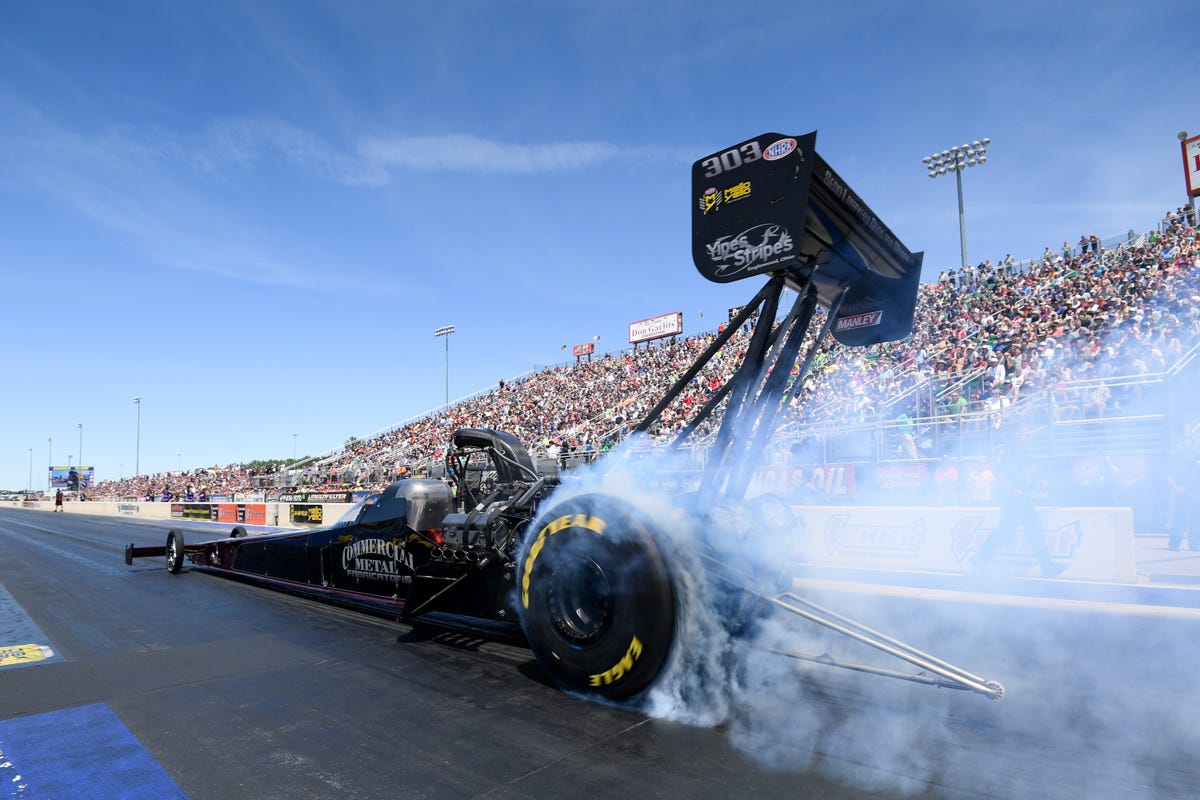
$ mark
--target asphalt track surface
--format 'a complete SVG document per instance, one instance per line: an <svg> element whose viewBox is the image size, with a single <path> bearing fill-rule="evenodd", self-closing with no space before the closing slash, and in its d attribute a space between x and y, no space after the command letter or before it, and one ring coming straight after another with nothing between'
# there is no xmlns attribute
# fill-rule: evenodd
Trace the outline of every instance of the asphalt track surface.
<svg viewBox="0 0 1200 800"><path fill-rule="evenodd" d="M157 558L124 565L125 543L158 544L169 524L0 508L0 585L11 598L5 615L30 621L0 630L10 637L46 636L55 657L0 669L0 754L21 748L22 725L83 711L124 727L179 795L194 798L508 798L525 797L802 798L1186 798L1200 795L1200 614L1187 609L1147 609L890 597L888 623L903 628L938 615L944 606L972 607L977 629L964 636L952 627L938 637L938 654L1004 682L1009 694L1001 701L820 667L808 671L776 656L743 669L731 718L716 727L695 726L569 697L550 686L526 649L455 634L398 643L409 628L193 571L170 576ZM49 798L28 777L0 788L0 797ZM134 782L96 797L143 797ZM78 769L105 771L101 752ZM87 748L63 729L61 748Z"/></svg>

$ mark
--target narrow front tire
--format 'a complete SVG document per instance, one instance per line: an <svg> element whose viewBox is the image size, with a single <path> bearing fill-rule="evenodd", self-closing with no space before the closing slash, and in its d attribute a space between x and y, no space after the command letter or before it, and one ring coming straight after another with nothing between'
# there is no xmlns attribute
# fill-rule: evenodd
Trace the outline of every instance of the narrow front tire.
<svg viewBox="0 0 1200 800"><path fill-rule="evenodd" d="M166 548L166 564L168 572L172 574L177 574L182 571L185 549L184 539L182 531L173 528L167 535Z"/></svg>

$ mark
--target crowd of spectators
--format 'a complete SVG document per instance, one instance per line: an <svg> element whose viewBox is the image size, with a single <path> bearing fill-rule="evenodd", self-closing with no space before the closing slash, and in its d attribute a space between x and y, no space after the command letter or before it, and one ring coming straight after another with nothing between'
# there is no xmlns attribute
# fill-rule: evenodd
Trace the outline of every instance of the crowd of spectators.
<svg viewBox="0 0 1200 800"><path fill-rule="evenodd" d="M1050 390L1058 417L1116 414L1131 397L1111 391L1104 379L1161 372L1200 338L1200 255L1190 214L1181 211L1165 220L1162 230L1125 240L1110 250L1095 237L1084 237L1079 249L1046 250L1042 258L1022 265L1008 259L995 266L989 260L973 269L941 274L937 282L922 287L912 337L891 345L854 351L827 346L800 395L806 419L844 419L849 408L859 417L901 410L921 416L1007 406L1041 390ZM915 407L895 409L892 404L918 385L931 385L934 391L914 394ZM928 408L929 397L944 397L939 407Z"/></svg>
<svg viewBox="0 0 1200 800"><path fill-rule="evenodd" d="M93 500L132 500L149 501L202 502L219 499L228 499L251 492L256 485L269 482L286 469L282 463L273 463L259 467L237 464L207 467L123 478L98 482L88 491L87 498Z"/></svg>
<svg viewBox="0 0 1200 800"><path fill-rule="evenodd" d="M1190 209L1179 209L1152 233L1128 236L1108 247L1095 235L1083 235L1077 247L1047 248L1040 259L1017 263L1012 257L947 272L920 288L913 334L903 341L865 348L847 348L829 340L820 346L789 411L795 419L815 423L855 419L923 417L1014 405L1024 397L1049 392L1059 417L1111 415L1136 398L1110 388L1108 378L1161 372L1200 339L1200 254ZM266 491L265 487L377 488L404 474L419 474L440 463L453 431L463 426L507 430L526 443L537 458L595 457L618 443L716 337L716 331L541 370L444 410L366 439L351 439L343 450L293 469L280 463L258 471L234 465L97 483L91 494L96 498L231 497ZM732 374L748 341L747 329L738 332L671 405L650 433L660 437L682 428Z"/></svg>

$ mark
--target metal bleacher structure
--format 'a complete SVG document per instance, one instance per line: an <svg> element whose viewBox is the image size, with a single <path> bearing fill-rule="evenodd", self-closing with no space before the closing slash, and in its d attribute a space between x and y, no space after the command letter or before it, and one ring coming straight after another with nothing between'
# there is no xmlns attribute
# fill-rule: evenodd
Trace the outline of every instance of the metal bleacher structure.
<svg viewBox="0 0 1200 800"><path fill-rule="evenodd" d="M1019 428L1026 439L1026 448L1037 458L1066 460L1108 453L1130 456L1164 456L1200 427L1200 414L1192 401L1200 388L1200 343L1194 344L1163 371L1066 382L1022 393L1018 402L1002 406L974 399L958 414L948 404L955 391L971 399L988 385L985 368L933 378L914 369L895 378L903 390L891 393L867 418L856 421L839 412L837 421L825 421L827 409L820 406L793 409L793 421L783 426L767 452L768 458L785 459L788 451L802 450L804 464L870 464L931 461L947 458L984 459L998 442ZM324 476L334 465L346 465L350 447L339 447L295 463L288 472L267 478L261 485L299 485L306 475ZM495 391L494 386L361 439L371 440ZM538 464L566 472L578 464L595 460L597 453L563 453L552 460L541 459ZM1130 232L1100 240L1104 247L1140 246L1147 236ZM397 445L373 455L375 464L397 464L406 460L406 447ZM690 448L700 469L706 456L703 437ZM1011 265L1018 273L1032 267L1036 259ZM438 464L410 464L415 469L436 472ZM1107 403L1088 402L1098 392L1108 396ZM516 383L535 373L531 371L509 382ZM609 431L616 440L624 430ZM901 408L912 414L898 419Z"/></svg>
<svg viewBox="0 0 1200 800"><path fill-rule="evenodd" d="M1132 457L1167 454L1198 425L1200 414L1192 401L1200 392L1200 342L1162 372L1065 382L1023 395L1017 404L995 408L975 400L961 413L953 413L948 402L955 390L967 396L986 382L986 370L976 370L934 382L913 376L908 389L891 397L868 421L805 422L805 418L820 417L820 407L801 414L784 428L767 453L769 458L780 457L783 451L803 445L806 464L871 464L938 460L945 458L986 459L995 445L1018 428L1028 433L1027 448L1036 456L1055 460L1093 456L1103 451ZM595 453L563 453L556 460L554 467L565 471L595 458ZM346 457L340 448L308 462L316 473ZM1112 399L1103 409L1086 407L1085 398L1102 386ZM919 407L926 411L907 420L896 419L898 407ZM380 463L405 459L402 447L379 454ZM705 452L702 446L693 449L698 468L703 465ZM904 443L906 431L911 431L916 458ZM414 468L436 469L436 465L414 465Z"/></svg>
<svg viewBox="0 0 1200 800"><path fill-rule="evenodd" d="M947 404L953 390L965 392L984 383L986 370L977 370L940 383L925 382L889 399L886 410L906 403L928 408L928 412L905 421L885 412L861 422L794 423L776 445L777 450L808 442L806 453L816 453L818 463L873 463L914 460L903 443L907 430L912 432L918 460L948 457L987 458L994 446L1018 428L1028 436L1027 450L1041 458L1068 458L1090 456L1103 452L1142 456L1168 453L1197 425L1193 399L1200 388L1200 344L1196 344L1163 372L1066 382L1022 396L1018 403L999 408L977 402L961 413L954 413ZM1101 407L1089 407L1085 399L1102 388L1111 399Z"/></svg>

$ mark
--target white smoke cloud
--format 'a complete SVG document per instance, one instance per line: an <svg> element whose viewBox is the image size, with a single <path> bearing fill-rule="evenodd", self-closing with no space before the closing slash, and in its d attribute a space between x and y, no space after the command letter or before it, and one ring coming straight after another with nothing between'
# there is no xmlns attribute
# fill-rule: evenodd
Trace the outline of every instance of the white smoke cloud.
<svg viewBox="0 0 1200 800"><path fill-rule="evenodd" d="M786 612L767 611L737 592L724 591L700 556L709 553L741 574L749 586L768 595L791 586L787 550L803 526L787 523L767 501L691 515L680 510L686 500L660 482L681 467L678 454L649 459L623 458L620 451L599 467L579 470L546 507L578 494L596 492L614 496L653 521L674 571L681 600L675 650L660 679L637 703L648 715L691 725L726 727L731 743L768 768L810 774L863 791L950 798L1178 797L1177 787L1158 773L1164 750L1194 753L1200 739L1175 691L1152 695L1130 689L1128 668L1113 669L1133 646L1170 660L1188 661L1189 645L1157 633L1177 623L1169 612L1149 627L1128 609L1105 613L1085 605L1007 604L1004 599L914 594L908 597L862 590L802 592L815 602L1007 687L1007 696L996 702L971 692L922 685L791 659L770 651L783 650L914 673L918 669ZM1046 775L1056 776L1063 786L1046 786Z"/></svg>

